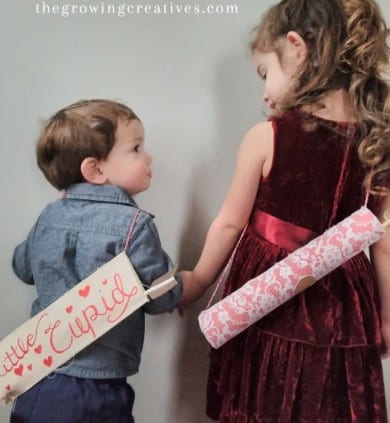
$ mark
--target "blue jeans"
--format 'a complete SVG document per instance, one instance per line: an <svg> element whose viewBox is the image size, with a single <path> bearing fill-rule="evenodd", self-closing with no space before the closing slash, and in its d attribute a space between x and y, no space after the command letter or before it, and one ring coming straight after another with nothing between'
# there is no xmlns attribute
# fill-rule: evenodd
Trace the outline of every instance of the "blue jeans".
<svg viewBox="0 0 390 423"><path fill-rule="evenodd" d="M16 399L10 418L10 423L134 423L132 412L134 400L134 391L125 379L83 379L56 373L44 379Z"/></svg>

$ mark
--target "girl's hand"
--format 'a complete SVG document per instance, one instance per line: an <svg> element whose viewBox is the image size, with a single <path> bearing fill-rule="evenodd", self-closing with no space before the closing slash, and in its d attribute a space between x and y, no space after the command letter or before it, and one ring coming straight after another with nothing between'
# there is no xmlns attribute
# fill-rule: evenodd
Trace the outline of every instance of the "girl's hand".
<svg viewBox="0 0 390 423"><path fill-rule="evenodd" d="M199 299L203 294L207 290L208 286L201 283L197 280L192 271L180 271L179 275L183 282L183 296L178 306L179 313L182 314L185 308L186 308L192 303Z"/></svg>
<svg viewBox="0 0 390 423"><path fill-rule="evenodd" d="M390 357L390 322L385 323L385 321L382 325L382 337L384 346L382 354L382 359L385 359Z"/></svg>

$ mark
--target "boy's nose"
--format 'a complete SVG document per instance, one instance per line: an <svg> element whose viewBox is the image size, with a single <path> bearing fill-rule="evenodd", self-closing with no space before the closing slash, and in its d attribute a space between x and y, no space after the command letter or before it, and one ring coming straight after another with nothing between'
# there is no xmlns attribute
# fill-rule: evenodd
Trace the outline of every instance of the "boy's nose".
<svg viewBox="0 0 390 423"><path fill-rule="evenodd" d="M152 160L153 162L153 157L148 153L146 153L146 160L148 165L151 164Z"/></svg>

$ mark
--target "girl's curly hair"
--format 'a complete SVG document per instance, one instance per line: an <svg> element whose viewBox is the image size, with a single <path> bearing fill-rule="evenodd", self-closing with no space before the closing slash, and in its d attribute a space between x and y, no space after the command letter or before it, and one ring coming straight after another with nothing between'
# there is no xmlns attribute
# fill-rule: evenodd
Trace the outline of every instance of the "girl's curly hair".
<svg viewBox="0 0 390 423"><path fill-rule="evenodd" d="M308 47L308 55L303 65L298 72L292 89L278 106L277 112L281 113L296 108L321 108L321 102L330 90L346 89L354 107L355 117L359 125L358 151L361 160L367 167L365 186L373 193L390 193L390 90L386 75L388 71L390 56L390 50L387 42L389 31L377 3L373 0L284 0L270 8L254 31L251 46L252 51L259 50L264 52L275 51L283 64L283 40L289 31L296 31L305 41Z"/></svg>

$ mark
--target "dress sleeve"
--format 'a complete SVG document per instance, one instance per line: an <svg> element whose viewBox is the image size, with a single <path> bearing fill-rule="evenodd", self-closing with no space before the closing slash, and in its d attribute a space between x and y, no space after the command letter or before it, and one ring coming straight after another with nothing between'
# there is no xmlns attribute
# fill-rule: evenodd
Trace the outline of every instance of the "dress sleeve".
<svg viewBox="0 0 390 423"><path fill-rule="evenodd" d="M158 231L150 215L142 213L137 224L128 249L127 254L141 281L145 287L149 287L154 280L166 273L172 268L172 262L168 255L162 248L159 236ZM182 283L178 280L178 285L160 297L151 301L143 306L145 312L151 314L157 314L172 311L180 300L182 295Z"/></svg>

